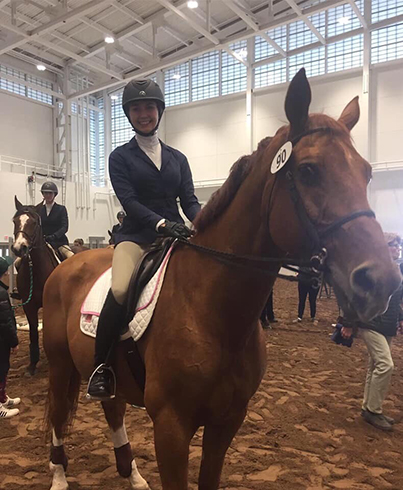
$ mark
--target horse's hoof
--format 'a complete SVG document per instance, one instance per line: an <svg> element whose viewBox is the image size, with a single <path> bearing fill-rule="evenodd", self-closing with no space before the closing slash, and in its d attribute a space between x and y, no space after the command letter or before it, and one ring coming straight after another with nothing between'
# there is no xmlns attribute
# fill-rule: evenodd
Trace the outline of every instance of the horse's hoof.
<svg viewBox="0 0 403 490"><path fill-rule="evenodd" d="M26 373L25 371L25 376L27 377L31 377L35 375L36 371L36 365L34 364L30 364L27 368Z"/></svg>

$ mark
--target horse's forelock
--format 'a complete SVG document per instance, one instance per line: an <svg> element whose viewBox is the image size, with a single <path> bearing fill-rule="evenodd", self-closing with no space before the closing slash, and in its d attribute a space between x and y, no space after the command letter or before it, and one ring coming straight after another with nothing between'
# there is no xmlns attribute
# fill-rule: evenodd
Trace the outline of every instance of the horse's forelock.
<svg viewBox="0 0 403 490"><path fill-rule="evenodd" d="M35 206L30 206L26 205L21 208L14 214L13 219L25 214L30 214L34 216L34 217L39 216L35 208Z"/></svg>

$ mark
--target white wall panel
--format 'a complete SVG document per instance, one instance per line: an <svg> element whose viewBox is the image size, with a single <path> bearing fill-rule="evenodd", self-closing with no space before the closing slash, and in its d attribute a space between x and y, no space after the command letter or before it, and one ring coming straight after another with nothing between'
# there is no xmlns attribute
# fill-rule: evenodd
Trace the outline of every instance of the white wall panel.
<svg viewBox="0 0 403 490"><path fill-rule="evenodd" d="M47 107L41 104L36 103L27 98L20 98L0 91L0 108L1 112L0 123L0 154L20 158L31 160L47 164L53 164L53 116L52 107Z"/></svg>

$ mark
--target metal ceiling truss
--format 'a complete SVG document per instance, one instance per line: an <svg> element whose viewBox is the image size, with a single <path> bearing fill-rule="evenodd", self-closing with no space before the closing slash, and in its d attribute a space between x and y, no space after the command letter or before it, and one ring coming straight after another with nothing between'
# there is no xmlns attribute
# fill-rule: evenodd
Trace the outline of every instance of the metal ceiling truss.
<svg viewBox="0 0 403 490"><path fill-rule="evenodd" d="M0 20L0 26L12 33L0 47L0 54L8 53L26 59L31 55L34 62L40 59L48 67L56 72L68 66L80 70L86 69L94 84L75 93L70 98L82 96L103 89L120 85L125 81L144 76L216 49L222 49L248 67L248 62L230 48L230 44L259 35L279 53L269 60L280 59L290 55L266 33L271 29L300 20L318 37L318 42L294 51L300 52L329 43L312 23L310 16L348 2L363 27L353 32L372 29L353 0L330 0L302 9L295 0L283 0L289 10L285 16L274 18L274 1L270 0L252 9L246 0L220 0L234 16L220 25L211 15L211 0L206 0L204 12L200 7L194 11L184 9L188 0L155 0L154 5L160 4L161 9L145 18L128 7L133 0L90 0L79 7L68 10L68 0L40 0L49 6L44 6L37 0L0 0L0 7L10 18L10 23ZM91 47L73 37L89 27L104 35L112 35L116 41L109 46L102 40ZM134 24L119 31L107 27L100 21L117 12L132 20ZM163 31L178 43L158 51L157 34L159 30ZM33 18L17 10L19 4L30 4L43 11ZM69 30L61 32L57 29L73 21L81 21ZM151 29L152 45L139 38L138 34L149 34ZM182 34L175 26L175 19L181 19L183 26ZM267 22L262 23L262 12L267 3ZM29 26L30 31L17 26L17 21ZM195 32L192 36L186 33L185 26ZM174 22L171 27L166 21L170 15ZM235 33L234 25L242 27ZM53 67L52 63L57 64L61 68ZM352 30L345 37L352 36ZM259 64L268 62L262 59ZM89 16L96 10L96 15ZM44 22L49 16L51 20ZM3 9L7 6L12 10Z"/></svg>

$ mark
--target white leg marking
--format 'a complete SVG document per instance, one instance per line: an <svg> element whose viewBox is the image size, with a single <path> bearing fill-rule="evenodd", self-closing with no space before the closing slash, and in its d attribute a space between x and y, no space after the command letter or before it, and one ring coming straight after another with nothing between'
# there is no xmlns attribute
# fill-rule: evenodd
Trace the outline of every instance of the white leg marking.
<svg viewBox="0 0 403 490"><path fill-rule="evenodd" d="M54 429L52 429L52 443L54 447L59 447L63 445L63 441L62 439L58 439L56 436Z"/></svg>
<svg viewBox="0 0 403 490"><path fill-rule="evenodd" d="M125 426L123 420L123 425L116 431L111 430L111 437L114 447L115 448L119 448L128 443L128 439Z"/></svg>
<svg viewBox="0 0 403 490"><path fill-rule="evenodd" d="M50 490L68 490L68 486L63 465L59 464L53 464L51 461L49 464L50 469L53 474L52 485Z"/></svg>
<svg viewBox="0 0 403 490"><path fill-rule="evenodd" d="M137 468L137 466L135 461L133 458L132 463L132 472L129 478L128 479L132 490L151 490L146 481L140 474Z"/></svg>

